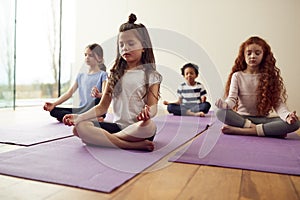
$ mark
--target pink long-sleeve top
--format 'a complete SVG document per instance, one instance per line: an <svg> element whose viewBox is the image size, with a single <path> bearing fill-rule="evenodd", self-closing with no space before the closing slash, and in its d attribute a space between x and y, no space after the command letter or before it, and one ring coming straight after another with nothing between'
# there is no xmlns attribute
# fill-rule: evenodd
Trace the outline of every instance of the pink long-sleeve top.
<svg viewBox="0 0 300 200"><path fill-rule="evenodd" d="M260 74L250 74L240 71L233 73L232 77L229 92L229 94L225 101L228 104L229 108L233 108L236 104L238 100L238 104L237 113L238 113L242 115L255 116L257 116L257 111L256 107L257 103L257 91L256 91L259 79ZM274 109L281 119L285 121L290 112L287 107L285 103L280 103L278 107Z"/></svg>

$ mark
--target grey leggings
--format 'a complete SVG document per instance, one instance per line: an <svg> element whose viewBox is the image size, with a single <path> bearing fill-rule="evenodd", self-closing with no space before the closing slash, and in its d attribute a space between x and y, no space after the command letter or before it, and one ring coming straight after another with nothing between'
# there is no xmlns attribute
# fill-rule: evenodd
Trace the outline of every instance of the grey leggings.
<svg viewBox="0 0 300 200"><path fill-rule="evenodd" d="M259 125L257 124L262 124L262 126L263 132L265 136L282 136L295 131L299 129L299 121L295 122L297 123L289 124L284 121L279 117L265 117L245 116L241 115L232 110L228 109L218 109L216 113L217 118L224 123L231 126L239 127L243 128L247 120L249 120L254 124Z"/></svg>

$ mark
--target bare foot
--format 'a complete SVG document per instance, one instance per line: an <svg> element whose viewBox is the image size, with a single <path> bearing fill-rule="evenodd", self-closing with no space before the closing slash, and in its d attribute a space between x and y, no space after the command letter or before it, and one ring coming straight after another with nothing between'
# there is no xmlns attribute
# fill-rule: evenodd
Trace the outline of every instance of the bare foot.
<svg viewBox="0 0 300 200"><path fill-rule="evenodd" d="M221 131L225 134L242 135L257 135L256 130L256 128L255 127L245 128L236 127L227 125L224 125L221 129Z"/></svg>
<svg viewBox="0 0 300 200"><path fill-rule="evenodd" d="M201 117L205 117L205 113L204 112L200 112L197 114Z"/></svg>
<svg viewBox="0 0 300 200"><path fill-rule="evenodd" d="M130 142L122 140L119 144L120 145L104 146L103 147L118 148L132 150L139 150L152 152L154 149L154 144L153 142L148 140L144 140L136 142ZM87 145L92 146L102 147L101 146L102 145L97 145L89 143L83 140L81 141Z"/></svg>
<svg viewBox="0 0 300 200"><path fill-rule="evenodd" d="M154 150L154 143L151 141L147 140L144 140L136 142L131 142L133 146L131 147L125 147L127 150L127 148L130 149L134 149L148 151L150 152Z"/></svg>
<svg viewBox="0 0 300 200"><path fill-rule="evenodd" d="M201 117L205 117L205 113L201 111L202 112L193 112L189 110L186 112L187 115L192 116Z"/></svg>
<svg viewBox="0 0 300 200"><path fill-rule="evenodd" d="M154 149L154 143L153 142L148 140L144 140L145 144L146 144L145 149L145 150L149 151L153 151Z"/></svg>

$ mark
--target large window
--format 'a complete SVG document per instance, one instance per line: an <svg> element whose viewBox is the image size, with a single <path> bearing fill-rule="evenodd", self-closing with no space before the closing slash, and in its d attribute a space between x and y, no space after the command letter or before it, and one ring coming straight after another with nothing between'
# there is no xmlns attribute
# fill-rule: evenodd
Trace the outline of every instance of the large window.
<svg viewBox="0 0 300 200"><path fill-rule="evenodd" d="M8 0L0 0L0 36L1 34L0 41L0 107L13 106L13 102L14 80L14 34L15 28L14 30L15 8L15 2Z"/></svg>
<svg viewBox="0 0 300 200"><path fill-rule="evenodd" d="M74 17L72 17L74 11L71 0L21 0L17 1L5 0L0 0L1 12L1 19L0 23L1 37L1 44L0 87L1 91L0 96L0 107L35 105L40 104L44 98L55 98L65 91L69 86L71 67L73 60L70 50L74 42L71 33L73 29L74 21Z"/></svg>

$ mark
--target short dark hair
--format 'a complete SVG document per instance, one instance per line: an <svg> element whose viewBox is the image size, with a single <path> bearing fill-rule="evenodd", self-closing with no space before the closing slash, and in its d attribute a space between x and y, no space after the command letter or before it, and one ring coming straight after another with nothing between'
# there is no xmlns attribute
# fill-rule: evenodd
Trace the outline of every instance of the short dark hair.
<svg viewBox="0 0 300 200"><path fill-rule="evenodd" d="M197 76L198 76L199 72L199 67L196 65L192 63L188 63L186 64L181 68L181 72L182 76L184 76L184 72L186 68L190 67L194 69Z"/></svg>

